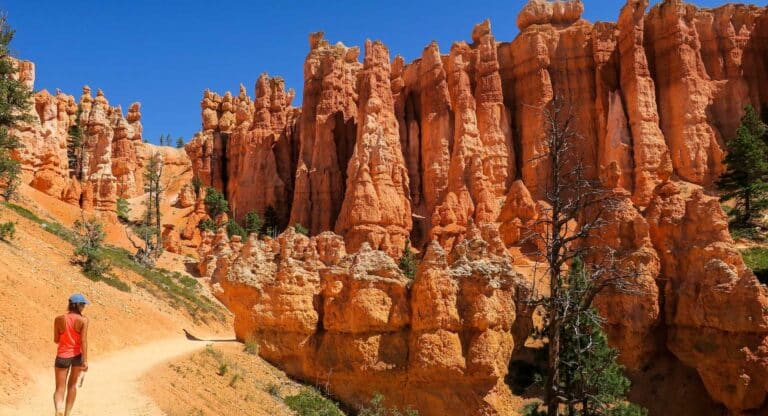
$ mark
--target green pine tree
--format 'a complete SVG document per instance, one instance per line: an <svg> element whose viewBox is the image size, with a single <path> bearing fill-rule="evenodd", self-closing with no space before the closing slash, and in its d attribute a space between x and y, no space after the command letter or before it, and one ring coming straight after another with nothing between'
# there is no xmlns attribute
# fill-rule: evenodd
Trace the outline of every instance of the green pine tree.
<svg viewBox="0 0 768 416"><path fill-rule="evenodd" d="M229 211L228 202L222 192L219 191L211 187L206 188L204 202L207 212L210 217L215 218L221 214L225 213Z"/></svg>
<svg viewBox="0 0 768 416"><path fill-rule="evenodd" d="M747 106L735 137L725 143L728 153L724 160L726 166L726 170L717 182L717 186L724 191L721 197L721 201L735 200L736 204L735 209L731 211L737 225L748 226L757 213L768 207L768 144L766 135L768 131L768 127L760 118L752 106Z"/></svg>
<svg viewBox="0 0 768 416"><path fill-rule="evenodd" d="M178 137L176 141L176 148L178 148L180 149L184 147L185 143L184 144L184 140L182 137Z"/></svg>
<svg viewBox="0 0 768 416"><path fill-rule="evenodd" d="M594 308L590 308L573 314L564 322L561 343L561 351L559 388L569 414L583 416L596 415L629 416L634 415L641 416L646 414L644 409L627 402L626 395L631 383L623 374L623 367L617 364L618 352L608 345L607 338L601 327L602 319ZM562 306L571 308L581 303L591 290L590 281L585 271L585 266L579 258L574 261L568 277L566 292Z"/></svg>
<svg viewBox="0 0 768 416"><path fill-rule="evenodd" d="M3 91L0 95L0 186L3 190L3 195L7 200L14 194L19 182L20 163L12 157L13 151L21 147L19 140L10 134L9 129L22 122L31 120L28 111L31 104L32 91L19 80L14 78L18 69L11 59L10 49L9 45L14 36L14 30L9 26L6 16L0 16L0 91Z"/></svg>
<svg viewBox="0 0 768 416"><path fill-rule="evenodd" d="M81 181L83 172L82 165L82 156L84 149L85 141L84 132L80 124L81 123L82 109L79 104L75 119L75 123L68 128L67 148L68 164L70 176L75 178Z"/></svg>
<svg viewBox="0 0 768 416"><path fill-rule="evenodd" d="M300 223L296 223L295 225L294 223L294 231L298 234L302 234L308 236L309 234L309 230Z"/></svg>
<svg viewBox="0 0 768 416"><path fill-rule="evenodd" d="M240 236L243 239L247 238L247 234L245 229L241 226L232 218L230 218L227 223L226 228L227 234L230 238L236 235Z"/></svg>
<svg viewBox="0 0 768 416"><path fill-rule="evenodd" d="M418 265L418 260L416 256L411 249L410 240L407 240L405 244L401 258L399 259L398 266L403 273L410 279L412 279L415 277Z"/></svg>
<svg viewBox="0 0 768 416"><path fill-rule="evenodd" d="M191 184L192 182L193 189L195 193L195 197L197 198L200 196L200 192L202 188L203 183L199 176L193 176Z"/></svg>
<svg viewBox="0 0 768 416"><path fill-rule="evenodd" d="M116 200L116 214L119 219L124 222L128 222L129 220L130 212L131 208L129 202L124 198L121 197Z"/></svg>
<svg viewBox="0 0 768 416"><path fill-rule="evenodd" d="M264 221L255 210L252 210L247 213L245 217L244 228L248 235L255 233L259 234L261 233Z"/></svg>

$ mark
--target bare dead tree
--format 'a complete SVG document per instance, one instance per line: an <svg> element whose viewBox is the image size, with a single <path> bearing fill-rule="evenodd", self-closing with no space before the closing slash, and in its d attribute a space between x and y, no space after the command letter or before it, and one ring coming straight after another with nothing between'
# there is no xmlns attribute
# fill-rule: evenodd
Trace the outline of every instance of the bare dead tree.
<svg viewBox="0 0 768 416"><path fill-rule="evenodd" d="M543 334L548 340L547 377L545 383L545 399L549 416L558 415L560 405L566 405L573 415L573 405L584 398L571 395L560 373L563 335L567 331L578 331L583 312L592 310L595 297L606 288L611 287L621 291L632 291L637 274L634 270L625 270L610 248L600 247L600 256L595 256L589 243L607 223L605 214L617 208L619 201L614 192L603 187L596 178L588 177L586 167L579 151L584 148L583 139L576 129L576 117L571 104L558 95L542 110L544 127L546 134L546 152L538 158L539 163L546 163L548 176L544 179L546 184L543 198L547 205L539 219L532 226L524 240L537 248L535 254L548 278L549 295L541 295L533 287L526 302L531 306L542 306L545 312ZM584 267L583 281L576 285L569 281L569 270L572 263L591 256L600 260Z"/></svg>

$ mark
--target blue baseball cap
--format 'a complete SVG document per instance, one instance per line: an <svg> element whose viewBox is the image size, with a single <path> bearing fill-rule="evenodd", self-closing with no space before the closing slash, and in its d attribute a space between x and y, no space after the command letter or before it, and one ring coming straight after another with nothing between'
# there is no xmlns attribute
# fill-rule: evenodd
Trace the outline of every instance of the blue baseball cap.
<svg viewBox="0 0 768 416"><path fill-rule="evenodd" d="M72 294L69 298L69 302L72 303L77 303L90 304L90 303L82 294L78 293L74 294Z"/></svg>

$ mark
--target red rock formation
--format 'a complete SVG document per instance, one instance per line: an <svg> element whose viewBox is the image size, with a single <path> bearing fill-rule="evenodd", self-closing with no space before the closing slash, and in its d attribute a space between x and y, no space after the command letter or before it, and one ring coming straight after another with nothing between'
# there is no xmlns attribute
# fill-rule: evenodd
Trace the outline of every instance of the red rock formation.
<svg viewBox="0 0 768 416"><path fill-rule="evenodd" d="M347 174L346 193L336 225L336 232L343 236L351 251L356 251L366 242L374 248L384 250L394 257L401 255L412 226L408 176L401 150L397 121L394 114L394 104L390 82L390 68L388 51L382 43L367 41L365 47L365 56L363 68L359 73L358 91L361 104L358 117L360 121L354 151L348 165Z"/></svg>
<svg viewBox="0 0 768 416"><path fill-rule="evenodd" d="M289 100L291 92L285 93L284 82L281 78L269 78L265 73L257 80L255 100L252 105L243 90L236 101L242 109L240 113L243 117L230 138L228 149L228 158L231 164L230 175L235 175L228 188L231 208L238 219L242 219L248 211L255 210L263 215L268 206L275 208L281 218L286 219L290 213L290 206L293 195L293 177L292 172L295 168L293 146L296 117Z"/></svg>
<svg viewBox="0 0 768 416"><path fill-rule="evenodd" d="M167 251L172 253L181 254L181 243L179 234L174 224L163 224L162 238L163 248Z"/></svg>
<svg viewBox="0 0 768 416"><path fill-rule="evenodd" d="M644 46L644 11L648 4L647 0L627 1L620 15L618 25L619 30L618 47L620 59L620 84L626 100L627 111L632 133L635 173L633 200L640 205L647 205L651 198L654 188L669 177L673 171L666 143L659 127L659 118L656 97L655 84L648 67L647 55Z"/></svg>
<svg viewBox="0 0 768 416"><path fill-rule="evenodd" d="M41 191L87 210L95 209L112 215L117 197L133 197L143 193L143 150L140 105L136 102L129 107L128 119L124 118L120 107L110 107L104 93L99 89L95 100L91 95L91 89L86 85L78 105L73 97L59 92L54 97L44 89L34 95L34 104L30 110L31 121L18 126L10 132L18 137L23 147L14 151L14 157L21 162L22 181ZM69 128L76 124L80 126L84 142L82 158L83 164L81 171L71 171L68 152ZM20 70L19 77L32 89L34 80L34 65L27 61L19 61ZM177 155L175 164L188 165L185 154L180 162Z"/></svg>
<svg viewBox="0 0 768 416"><path fill-rule="evenodd" d="M661 276L665 282L665 322L667 329L667 347L686 365L696 369L711 397L736 412L760 407L764 403L768 390L767 351L765 347L768 334L768 291L745 266L738 251L734 248L728 231L727 220L716 198L706 196L701 188L693 185L670 183L660 187L646 214L650 228L650 236L661 260Z"/></svg>
<svg viewBox="0 0 768 416"><path fill-rule="evenodd" d="M270 78L264 73L257 81L254 101L247 95L242 85L238 96L234 97L228 92L222 97L206 90L201 106L203 110L203 131L194 137L186 147L186 151L192 161L194 175L200 178L204 185L216 187L224 192L237 219L241 220L249 211L254 210L263 216L268 206L275 208L283 225L287 224L293 195L293 185L297 151L298 113L290 104L294 92L284 90L284 81L280 78ZM224 181L225 176L231 180Z"/></svg>
<svg viewBox="0 0 768 416"><path fill-rule="evenodd" d="M406 279L389 256L364 244L356 254L345 257L341 238L328 233L310 238L300 235L290 229L275 240L260 241L253 236L235 254L223 238L215 249L220 252L213 277L218 296L235 314L235 329L239 339L253 339L259 344L261 355L294 376L323 383L334 395L355 406L364 405L374 391L383 392L389 405L414 408L423 415L478 414L500 415L514 413L509 389L503 381L514 343L510 330L516 318L514 299L518 278L506 253L493 254L489 243L477 237L466 239L448 255L435 242L430 246L414 281Z"/></svg>
<svg viewBox="0 0 768 416"><path fill-rule="evenodd" d="M340 43L330 45L321 32L310 35L310 50L304 65L304 88L300 124L300 147L295 178L295 189L290 219L290 224L300 223L308 228L313 235L334 228L345 194L346 168L355 147L357 106L357 73L361 66L357 59L359 52L358 47L348 48Z"/></svg>
<svg viewBox="0 0 768 416"><path fill-rule="evenodd" d="M421 140L422 180L424 207L422 214L430 217L439 203L443 200L448 184L448 169L453 141L453 117L446 73L441 58L437 43L433 42L424 49L419 69L419 83L421 107ZM430 232L431 226L425 231Z"/></svg>

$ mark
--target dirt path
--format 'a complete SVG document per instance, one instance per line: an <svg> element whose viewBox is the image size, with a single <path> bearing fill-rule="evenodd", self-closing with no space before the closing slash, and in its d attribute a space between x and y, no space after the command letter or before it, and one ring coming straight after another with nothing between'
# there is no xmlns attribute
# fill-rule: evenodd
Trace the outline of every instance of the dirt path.
<svg viewBox="0 0 768 416"><path fill-rule="evenodd" d="M187 341L181 334L178 338L163 340L140 346L127 349L102 357L90 360L89 369L85 378L83 387L79 390L72 416L163 416L164 414L142 391L139 382L142 376L156 366L172 359L205 348L206 342ZM52 396L54 388L53 370L51 369L38 375L34 386L28 398L12 408L0 406L0 415L42 415L53 414Z"/></svg>

